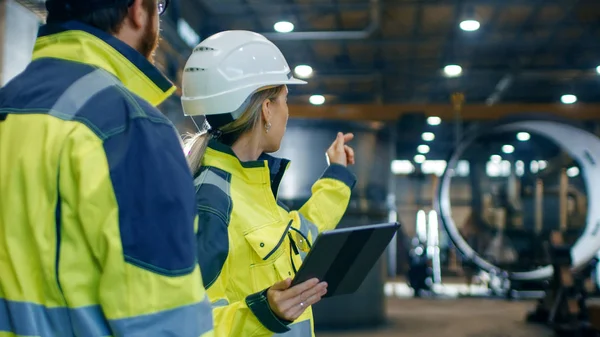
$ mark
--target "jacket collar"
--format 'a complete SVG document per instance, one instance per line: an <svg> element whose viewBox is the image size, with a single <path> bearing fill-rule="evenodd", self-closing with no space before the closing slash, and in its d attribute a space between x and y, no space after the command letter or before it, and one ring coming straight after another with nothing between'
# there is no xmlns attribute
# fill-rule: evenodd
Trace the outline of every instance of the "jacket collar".
<svg viewBox="0 0 600 337"><path fill-rule="evenodd" d="M44 25L39 30L33 53L33 60L49 57L84 63L106 70L118 78L130 91L156 106L169 97L176 89L170 81L153 65L141 54L117 38L90 26L74 21L61 24Z"/></svg>
<svg viewBox="0 0 600 337"><path fill-rule="evenodd" d="M254 183L269 184L274 196L277 197L277 192L280 184L285 172L289 166L290 161L283 158L278 158L264 153L255 161L241 162L230 147L215 140L210 140L203 161L203 166L211 166L219 168L237 176L241 177L250 183Z"/></svg>

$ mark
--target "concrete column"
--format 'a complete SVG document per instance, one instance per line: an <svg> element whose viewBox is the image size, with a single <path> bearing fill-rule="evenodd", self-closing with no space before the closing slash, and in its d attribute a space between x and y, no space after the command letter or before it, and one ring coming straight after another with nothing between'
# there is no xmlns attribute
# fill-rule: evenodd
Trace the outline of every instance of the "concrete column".
<svg viewBox="0 0 600 337"><path fill-rule="evenodd" d="M4 86L8 82L24 70L30 62L33 49L38 30L41 23L37 15L13 0L0 1L0 39L1 43L0 58L0 85Z"/></svg>

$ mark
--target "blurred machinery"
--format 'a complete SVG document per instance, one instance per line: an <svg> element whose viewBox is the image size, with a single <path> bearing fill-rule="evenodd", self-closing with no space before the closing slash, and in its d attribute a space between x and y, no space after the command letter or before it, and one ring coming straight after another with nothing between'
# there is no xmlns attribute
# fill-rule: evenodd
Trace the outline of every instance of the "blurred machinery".
<svg viewBox="0 0 600 337"><path fill-rule="evenodd" d="M600 139L593 134L563 121L534 117L501 121L477 130L461 141L451 156L441 181L434 205L452 242L465 258L492 279L497 279L497 292L509 296L519 296L520 290L529 290L532 286L546 292L538 308L545 315L543 320L561 325L563 330L565 322L570 323L568 333L587 331L578 323L584 318L581 314L585 312L583 281L590 276L590 264L595 264L600 245L600 209L594 206L600 203L600 190L594 187L600 186ZM451 215L450 184L459 159L475 141L493 133L525 131L542 136L553 141L577 163L577 170L581 169L587 194L587 210L583 206L585 198L578 189L569 188L567 169L561 166L554 173L554 182L557 188L544 192L544 182L538 178L532 181L517 178L513 169L504 188L499 188L484 198L480 209L474 209L472 213L479 213L481 225L487 227L487 237L474 244L469 234L460 232ZM582 230L568 231L568 220L583 220ZM517 238L526 238L529 246L520 248ZM549 240L557 235L561 237L560 245ZM559 219L553 224L552 218ZM473 173L477 180L477 170ZM579 309L573 309L578 303ZM582 217L587 212L587 219Z"/></svg>

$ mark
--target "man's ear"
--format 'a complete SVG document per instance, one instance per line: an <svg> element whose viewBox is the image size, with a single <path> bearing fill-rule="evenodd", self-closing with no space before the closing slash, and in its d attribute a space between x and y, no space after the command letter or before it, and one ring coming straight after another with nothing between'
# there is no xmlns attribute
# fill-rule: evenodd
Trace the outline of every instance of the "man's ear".
<svg viewBox="0 0 600 337"><path fill-rule="evenodd" d="M133 4L129 8L128 13L128 17L132 24L135 29L142 29L143 25L147 22L147 16L149 15L143 5L143 0L134 0Z"/></svg>
<svg viewBox="0 0 600 337"><path fill-rule="evenodd" d="M272 117L271 106L272 103L269 99L265 99L262 104L262 117L265 122L269 122L270 121Z"/></svg>

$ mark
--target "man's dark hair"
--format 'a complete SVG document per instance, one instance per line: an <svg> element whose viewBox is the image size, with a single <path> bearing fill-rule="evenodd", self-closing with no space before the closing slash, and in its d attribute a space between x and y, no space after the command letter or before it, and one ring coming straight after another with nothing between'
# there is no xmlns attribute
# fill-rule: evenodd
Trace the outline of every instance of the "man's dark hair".
<svg viewBox="0 0 600 337"><path fill-rule="evenodd" d="M128 12L128 7L120 7L118 8L104 8L96 10L92 12L74 16L68 15L58 12L49 11L46 22L49 24L67 22L65 21L75 20L94 27L107 33L116 34L121 27Z"/></svg>
<svg viewBox="0 0 600 337"><path fill-rule="evenodd" d="M93 8L93 2L101 2L101 0L47 0L46 5L48 11L48 15L46 21L48 24L61 23L68 21L75 20L94 27L105 32L112 34L116 34L120 29L127 15L128 11L127 1L117 1L115 5L111 6L104 6L100 5L96 8ZM146 8L151 11L155 10L154 0L144 0L143 3ZM88 3L82 6L91 6L87 8L73 8L68 5L69 3L78 4Z"/></svg>

